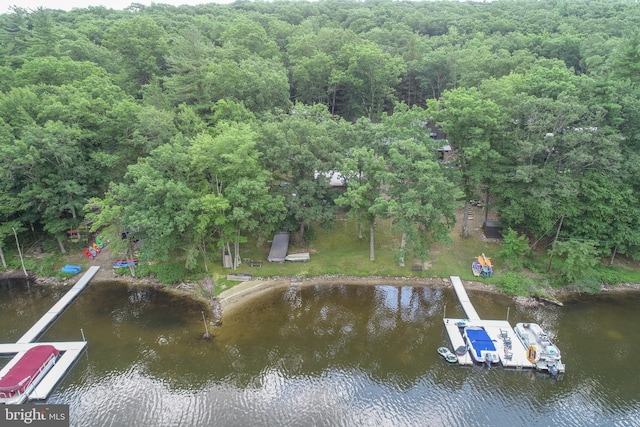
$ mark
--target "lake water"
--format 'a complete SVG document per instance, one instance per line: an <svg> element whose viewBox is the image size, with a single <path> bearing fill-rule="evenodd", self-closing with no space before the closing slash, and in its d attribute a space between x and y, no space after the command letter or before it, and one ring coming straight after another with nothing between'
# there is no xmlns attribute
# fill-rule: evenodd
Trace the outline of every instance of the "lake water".
<svg viewBox="0 0 640 427"><path fill-rule="evenodd" d="M545 374L479 366L465 367L450 365L438 356L436 348L448 344L441 317L465 317L451 288L340 285L290 288L261 297L225 318L222 327L209 328L216 338L204 341L203 307L199 303L152 289L140 289L116 283L92 283L43 337L41 341L81 340L83 331L89 343L87 351L47 401L70 404L71 426L591 426L640 426L640 378L637 365L640 352L640 295L584 297L568 302L563 306L517 307L509 297L470 291L469 296L482 319L505 319L508 311L510 323L525 321L540 323L562 351L567 373L557 380ZM0 342L14 342L67 290L4 284L0 289Z"/></svg>

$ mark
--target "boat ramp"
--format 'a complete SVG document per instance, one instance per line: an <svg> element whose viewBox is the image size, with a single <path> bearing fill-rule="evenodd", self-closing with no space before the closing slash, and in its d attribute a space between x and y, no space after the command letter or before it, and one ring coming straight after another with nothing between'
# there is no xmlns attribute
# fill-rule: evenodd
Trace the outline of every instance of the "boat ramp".
<svg viewBox="0 0 640 427"><path fill-rule="evenodd" d="M527 357L527 350L516 335L508 320L482 320L470 301L462 282L458 276L451 276L450 279L467 319L443 318L444 324L452 346L458 357L458 363L462 365L473 365L474 361L471 357L462 334L463 327L474 326L483 328L492 340L500 358L501 365L508 368L521 369L534 369L537 365L529 361ZM464 348L464 351L457 351Z"/></svg>
<svg viewBox="0 0 640 427"><path fill-rule="evenodd" d="M47 398L59 382L72 367L85 349L87 341L67 342L43 343L36 341L51 325L86 287L91 279L95 276L100 267L92 265L73 287L50 309L15 343L0 344L0 357L14 356L0 371L0 378L5 376L30 348L43 345L53 345L61 354L55 364L39 382L33 390L21 400L43 400Z"/></svg>

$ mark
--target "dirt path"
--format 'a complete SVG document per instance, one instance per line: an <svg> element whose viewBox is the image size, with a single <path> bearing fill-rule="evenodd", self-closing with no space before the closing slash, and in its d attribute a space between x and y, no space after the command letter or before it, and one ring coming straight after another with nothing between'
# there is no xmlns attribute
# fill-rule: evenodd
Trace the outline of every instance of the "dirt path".
<svg viewBox="0 0 640 427"><path fill-rule="evenodd" d="M68 263L75 264L82 266L84 271L92 266L99 266L100 268L92 280L96 282L113 281L114 279L121 280L127 280L127 276L122 276L116 275L113 266L113 261L116 259L110 250L107 244L93 260L88 260L81 251L70 253L66 256ZM83 276L80 274L67 282L74 282L78 280Z"/></svg>

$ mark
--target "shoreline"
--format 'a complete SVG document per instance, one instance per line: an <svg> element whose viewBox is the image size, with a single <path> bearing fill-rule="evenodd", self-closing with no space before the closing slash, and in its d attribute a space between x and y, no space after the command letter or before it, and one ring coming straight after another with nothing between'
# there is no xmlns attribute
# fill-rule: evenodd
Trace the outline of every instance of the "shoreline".
<svg viewBox="0 0 640 427"><path fill-rule="evenodd" d="M120 282L137 286L157 287L199 301L208 306L217 322L221 322L223 317L229 316L257 297L278 289L295 286L306 287L320 285L345 285L378 286L384 285L399 286L453 287L449 278L421 277L396 277L374 276L361 277L338 275L327 275L304 278L286 276L255 278L249 281L241 282L213 297L197 295L194 291L197 286L202 286L203 281L185 282L177 286L166 285L148 277L136 278L111 274L104 268L91 280L95 284L102 284L112 282ZM564 301L570 300L587 293L572 287L557 289L549 288L547 297L525 297L506 294L490 283L463 280L466 289L476 291L500 294L510 296L517 305L534 306L542 304L553 304L562 306ZM615 286L603 285L599 293L590 295L596 297L611 294L640 291L640 284L624 283ZM82 275L64 280L60 280L54 277L29 276L37 285L48 286L60 286L73 285ZM22 272L9 271L0 274L0 280L26 279Z"/></svg>

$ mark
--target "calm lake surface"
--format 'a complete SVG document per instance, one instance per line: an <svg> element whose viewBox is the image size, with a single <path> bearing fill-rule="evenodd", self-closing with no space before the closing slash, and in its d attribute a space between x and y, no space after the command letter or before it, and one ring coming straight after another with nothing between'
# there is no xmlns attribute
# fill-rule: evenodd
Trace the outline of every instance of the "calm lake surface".
<svg viewBox="0 0 640 427"><path fill-rule="evenodd" d="M517 307L510 298L469 290L471 300L482 319L505 319L509 310L509 322L531 321L542 324L562 352L567 371L559 380L536 372L448 365L436 352L437 347L449 344L441 321L446 309L447 317L465 317L451 288L342 285L288 288L251 302L225 320L223 326L209 329L216 339L205 341L201 304L151 289L139 289L116 283L92 283L43 337L41 341L82 340L81 328L89 343L87 351L47 401L70 404L71 426L532 426L640 426L640 376L637 371L640 349L640 294L576 298L563 307L545 306L531 308ZM14 342L69 289L0 285L0 342Z"/></svg>

